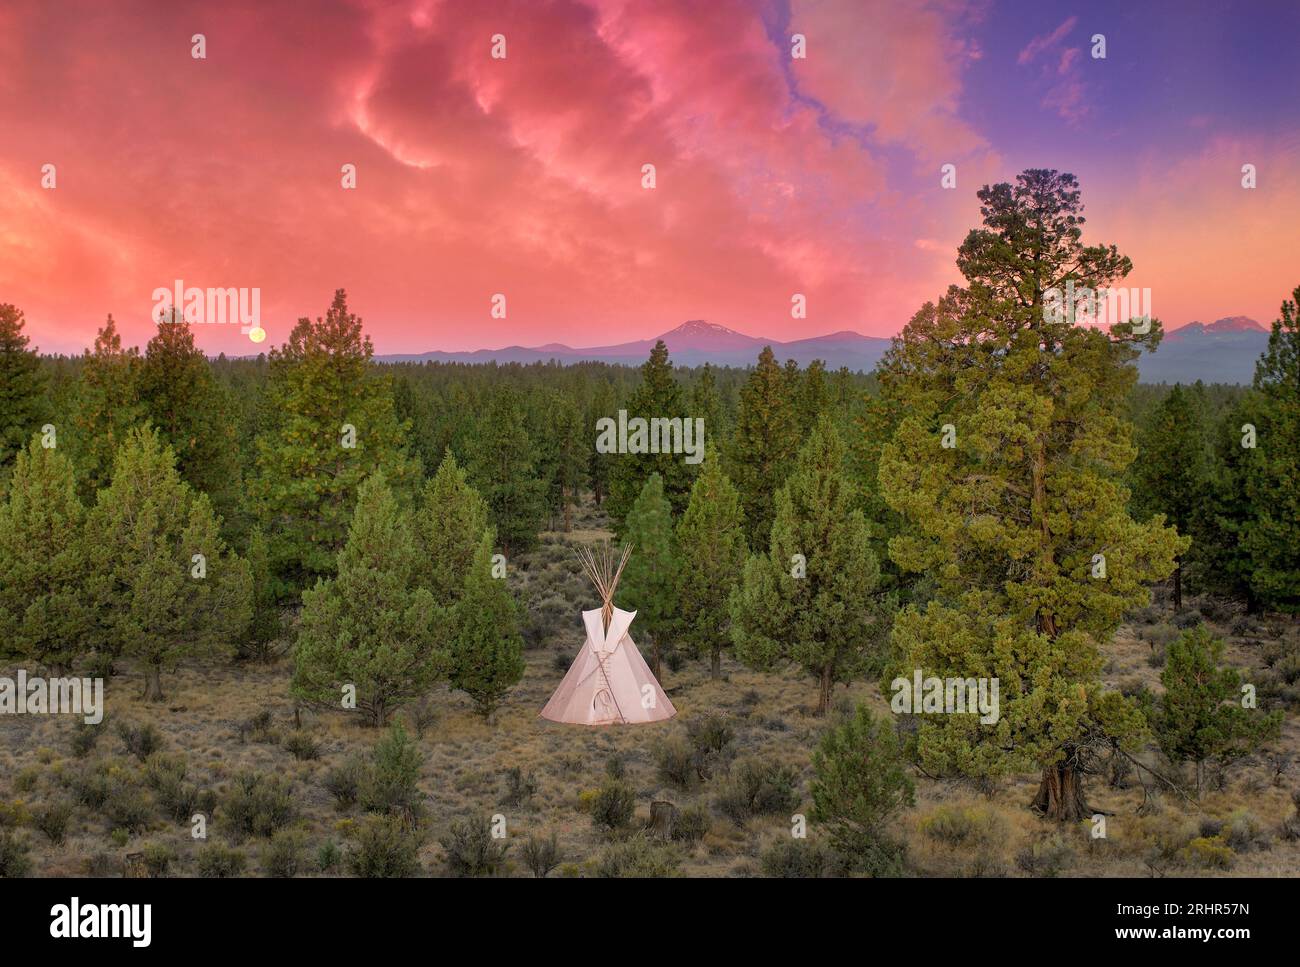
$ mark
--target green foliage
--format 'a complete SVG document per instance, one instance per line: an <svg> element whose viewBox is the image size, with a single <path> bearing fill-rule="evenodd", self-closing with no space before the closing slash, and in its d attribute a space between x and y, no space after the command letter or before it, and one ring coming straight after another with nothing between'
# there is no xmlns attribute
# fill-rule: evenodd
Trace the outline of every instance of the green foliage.
<svg viewBox="0 0 1300 967"><path fill-rule="evenodd" d="M6 500L0 504L0 644L0 650L49 668L55 676L64 674L85 651L94 621L84 591L89 565L84 526L84 511L76 495L72 465L59 451L43 448L35 438L28 449L18 453Z"/></svg>
<svg viewBox="0 0 1300 967"><path fill-rule="evenodd" d="M492 834L492 825L486 815L453 820L447 832L439 840L446 854L445 862L447 874L454 877L471 877L494 876L503 870L509 844L503 840L495 839Z"/></svg>
<svg viewBox="0 0 1300 967"><path fill-rule="evenodd" d="M880 573L869 545L869 531L860 511L853 509L853 489L843 468L844 448L832 423L825 416L799 455L796 467L777 495L769 554L751 557L745 565L742 584L730 601L731 630L737 657L752 668L767 669L795 662L819 684L818 715L826 713L834 684L861 678L879 664L876 654L883 618L874 594Z"/></svg>
<svg viewBox="0 0 1300 967"><path fill-rule="evenodd" d="M605 508L617 524L621 524L652 474L656 473L661 477L663 492L675 514L684 509L695 471L693 466L685 462L684 454L661 453L622 453L609 455L609 497ZM628 419L670 419L687 417L681 389L674 375L666 345L660 339L640 370L640 381L624 408ZM603 412L597 416L618 420L618 412Z"/></svg>
<svg viewBox="0 0 1300 967"><path fill-rule="evenodd" d="M891 824L900 811L914 803L914 786L891 721L874 717L865 705L860 705L853 717L827 730L813 754L812 808L811 817L838 850L862 863L868 871L877 875L894 870L900 853L889 833Z"/></svg>
<svg viewBox="0 0 1300 967"><path fill-rule="evenodd" d="M677 633L696 654L710 659L712 678L720 678L722 650L730 644L729 599L737 588L747 555L747 546L738 493L723 472L715 449L706 454L702 472L693 484L688 505L676 528L676 541L678 558L676 591Z"/></svg>
<svg viewBox="0 0 1300 967"><path fill-rule="evenodd" d="M749 546L756 551L768 545L772 522L776 513L775 496L793 465L799 446L799 418L789 380L778 364L770 347L765 347L741 391L735 426L726 455L730 476L738 490L748 530Z"/></svg>
<svg viewBox="0 0 1300 967"><path fill-rule="evenodd" d="M25 448L33 435L39 432L47 415L45 397L46 377L41 368L35 349L29 349L29 339L23 332L25 321L23 312L13 304L0 304L0 484L4 480L18 452Z"/></svg>
<svg viewBox="0 0 1300 967"><path fill-rule="evenodd" d="M144 409L139 399L139 382L142 363L137 348L123 349L120 336L110 313L103 328L98 331L93 350L86 350L82 358L81 374L71 414L72 451L81 481L81 497L91 503L99 490L110 483L117 453L133 427L144 419Z"/></svg>
<svg viewBox="0 0 1300 967"><path fill-rule="evenodd" d="M535 546L545 510L547 482L538 476L534 464L535 446L525 427L522 409L516 393L507 387L493 393L476 427L473 456L469 464L469 478L487 503L491 523L507 557L530 549Z"/></svg>
<svg viewBox="0 0 1300 967"><path fill-rule="evenodd" d="M635 811L635 792L628 783L613 779L607 779L597 792L591 803L591 816L593 826L598 830L609 832L625 829L630 823Z"/></svg>
<svg viewBox="0 0 1300 967"><path fill-rule="evenodd" d="M747 757L736 762L715 798L714 804L718 811L738 825L743 825L755 816L768 815L788 817L799 804L798 775L794 769L785 765Z"/></svg>
<svg viewBox="0 0 1300 967"><path fill-rule="evenodd" d="M480 715L488 719L504 699L505 695L522 679L525 668L519 609L504 579L492 577L491 533L482 537L473 565L469 569L463 596L455 608L453 642L451 652L451 686L468 694Z"/></svg>
<svg viewBox="0 0 1300 967"><path fill-rule="evenodd" d="M268 877L291 878L306 868L303 856L306 847L305 836L301 831L286 829L276 832L261 853L262 863Z"/></svg>
<svg viewBox="0 0 1300 967"><path fill-rule="evenodd" d="M1153 728L1161 750L1174 762L1192 762L1196 768L1196 788L1200 790L1203 763L1209 759L1228 760L1250 754L1263 742L1280 735L1282 712L1269 713L1241 706L1241 677L1235 669L1221 666L1225 644L1202 625L1188 630L1169 644L1166 653L1166 666L1160 677L1165 692L1153 717Z"/></svg>
<svg viewBox="0 0 1300 967"><path fill-rule="evenodd" d="M425 486L415 520L415 532L421 555L421 583L429 588L438 607L449 607L463 596L467 579L484 535L488 529L488 509L482 498L468 483L466 475L451 452L447 451L434 475Z"/></svg>
<svg viewBox="0 0 1300 967"><path fill-rule="evenodd" d="M314 589L305 592L295 651L294 692L301 700L341 708L345 685L355 686L356 705L377 726L383 725L392 711L422 694L447 673L448 657L437 627L440 613L429 590L416 582L423 566L412 532L410 515L402 510L381 473L362 483L347 543L339 554L336 578L319 581Z"/></svg>
<svg viewBox="0 0 1300 967"><path fill-rule="evenodd" d="M386 735L374 747L370 766L359 789L361 807L369 812L397 815L410 825L419 819L423 812L424 795L418 788L420 773L424 763L424 755L418 746L407 734L400 723L395 723Z"/></svg>
<svg viewBox="0 0 1300 967"><path fill-rule="evenodd" d="M679 851L671 846L659 844L641 834L622 842L611 845L601 854L596 867L596 876L603 878L668 878L678 876L681 859Z"/></svg>
<svg viewBox="0 0 1300 967"><path fill-rule="evenodd" d="M390 378L371 371L372 345L363 333L361 318L349 312L345 292L340 288L324 318L300 318L285 345L271 351L268 401L272 424L257 438L257 474L251 486L267 536L272 567L279 579L283 598L334 572L335 558L350 536L349 520L363 481L380 470L397 493L407 494L419 471L404 449L405 427L399 424L394 413ZM345 425L355 429L355 447L344 446Z"/></svg>
<svg viewBox="0 0 1300 967"><path fill-rule="evenodd" d="M270 561L268 544L261 528L256 526L250 535L248 549L245 559L249 568L252 614L246 629L237 639L236 650L239 657L247 660L265 662L275 657L278 643L283 632L283 623Z"/></svg>
<svg viewBox="0 0 1300 967"><path fill-rule="evenodd" d="M418 853L421 837L395 816L369 815L361 822L356 831L351 849L347 852L347 866L353 876L368 878L408 878L416 876L421 872Z"/></svg>
<svg viewBox="0 0 1300 967"><path fill-rule="evenodd" d="M623 536L633 549L622 575L618 590L621 601L627 609L636 611L639 624L650 637L653 645L651 667L657 676L660 671L660 662L670 647L672 632L677 620L677 566L673 541L672 510L663 490L663 482L658 473L651 473L624 521Z"/></svg>
<svg viewBox="0 0 1300 967"><path fill-rule="evenodd" d="M196 858L198 876L206 878L230 878L239 876L247 867L247 857L241 851L217 842L212 842L199 848Z"/></svg>
<svg viewBox="0 0 1300 967"><path fill-rule="evenodd" d="M101 492L85 527L93 564L87 581L98 620L110 654L126 654L142 662L146 676L145 700L162 700L161 672L185 657L215 653L228 648L232 637L241 634L251 616L251 578L247 564L226 549L206 495L196 494L179 478L171 450L162 445L157 432L148 429L132 431L118 454L111 485Z"/></svg>
<svg viewBox="0 0 1300 967"><path fill-rule="evenodd" d="M1079 747L1100 738L1128 740L1139 730L1140 717L1118 696L1102 691L1098 643L1109 639L1128 610L1149 603L1148 584L1167 577L1189 544L1158 518L1140 524L1129 518L1122 476L1136 454L1124 404L1136 379L1137 346L1158 342L1160 325L1152 319L1149 335L1138 335L1130 322L1118 322L1108 332L1047 313L1048 292L1070 283L1100 289L1127 275L1132 265L1111 246L1083 246L1080 194L1073 175L1029 169L1012 184L1000 184L980 190L985 227L970 231L957 259L968 284L919 309L880 366L882 392L900 418L892 439L882 450L878 477L883 496L906 522L890 543L890 555L902 570L929 577L936 597L924 608L908 607L894 620L895 673L1000 679L1001 714L996 725L981 726L976 715L926 716L918 735L918 752L930 770L989 776L1038 764L1044 771L1037 806L1053 818L1075 820L1087 814L1076 763ZM1105 578L1095 576L1096 554L1105 554Z"/></svg>
<svg viewBox="0 0 1300 967"><path fill-rule="evenodd" d="M298 811L289 781L278 775L247 771L237 775L219 807L218 818L237 839L248 836L270 837L274 832L285 827L296 818Z"/></svg>
<svg viewBox="0 0 1300 967"><path fill-rule="evenodd" d="M846 876L852 869L843 856L824 844L814 841L785 838L775 842L762 852L760 859L760 867L764 876L772 878L825 878Z"/></svg>
<svg viewBox="0 0 1300 967"><path fill-rule="evenodd" d="M544 878L563 861L563 854L560 848L556 834L552 832L546 838L530 835L521 850L523 861L536 878Z"/></svg>
<svg viewBox="0 0 1300 967"><path fill-rule="evenodd" d="M32 867L29 845L26 838L9 829L0 828L0 878L22 878L27 876Z"/></svg>

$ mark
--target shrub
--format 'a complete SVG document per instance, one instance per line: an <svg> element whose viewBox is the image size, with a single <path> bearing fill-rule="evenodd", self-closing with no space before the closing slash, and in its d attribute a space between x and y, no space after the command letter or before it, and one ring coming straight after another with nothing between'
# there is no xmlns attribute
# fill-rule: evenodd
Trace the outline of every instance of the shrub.
<svg viewBox="0 0 1300 967"><path fill-rule="evenodd" d="M60 845L64 842L68 825L74 810L74 804L65 800L59 800L47 804L35 812L34 817L35 826L55 845Z"/></svg>
<svg viewBox="0 0 1300 967"><path fill-rule="evenodd" d="M25 793L32 792L36 788L43 770L33 766L21 770L13 777L13 787L16 792Z"/></svg>
<svg viewBox="0 0 1300 967"><path fill-rule="evenodd" d="M715 800L716 809L740 826L756 815L789 814L798 804L798 775L791 767L750 758L737 763Z"/></svg>
<svg viewBox="0 0 1300 967"><path fill-rule="evenodd" d="M1231 867L1234 857L1233 850L1219 837L1207 838L1199 836L1178 852L1180 859L1189 864L1207 869L1227 870Z"/></svg>
<svg viewBox="0 0 1300 967"><path fill-rule="evenodd" d="M782 839L775 842L762 853L760 859L760 868L764 876L772 878L827 878L847 875L849 866L844 857L825 844L799 839Z"/></svg>
<svg viewBox="0 0 1300 967"><path fill-rule="evenodd" d="M143 762L163 745L163 737L160 731L150 722L138 724L120 720L117 725L117 732L123 743L126 752Z"/></svg>
<svg viewBox="0 0 1300 967"><path fill-rule="evenodd" d="M305 847L305 837L300 831L285 829L276 832L262 852L262 863L267 876L279 878L291 878L297 875L303 867L302 857Z"/></svg>
<svg viewBox="0 0 1300 967"><path fill-rule="evenodd" d="M294 820L297 812L289 782L280 777L256 772L244 772L236 776L232 787L221 802L219 815L237 837L254 836L268 837Z"/></svg>
<svg viewBox="0 0 1300 967"><path fill-rule="evenodd" d="M355 876L371 878L404 878L416 876L420 871L418 856L420 841L418 836L406 827L398 817L389 815L372 815L366 817L357 827L352 848L347 855L348 868Z"/></svg>
<svg viewBox="0 0 1300 967"><path fill-rule="evenodd" d="M655 758L658 777L661 781L683 790L691 789L699 780L694 749L679 733L662 738L655 747Z"/></svg>
<svg viewBox="0 0 1300 967"><path fill-rule="evenodd" d="M675 849L655 843L644 836L635 836L626 841L610 846L601 855L596 868L597 876L604 878L664 878L678 875L680 857Z"/></svg>
<svg viewBox="0 0 1300 967"><path fill-rule="evenodd" d="M104 812L112 825L131 834L138 833L146 829L152 816L153 805L144 791L120 782L114 785L103 807Z"/></svg>
<svg viewBox="0 0 1300 967"><path fill-rule="evenodd" d="M1270 846L1268 834L1255 816L1247 810L1237 810L1232 813L1227 822L1222 837L1226 845L1236 853L1243 853L1255 850L1267 850Z"/></svg>
<svg viewBox="0 0 1300 967"><path fill-rule="evenodd" d="M629 784L618 780L608 779L597 792L591 803L591 811L592 823L598 830L613 831L627 828L635 812L635 793Z"/></svg>
<svg viewBox="0 0 1300 967"><path fill-rule="evenodd" d="M196 861L198 876L206 878L227 878L239 876L245 869L248 861L242 851L214 842L201 847L198 851Z"/></svg>
<svg viewBox="0 0 1300 967"><path fill-rule="evenodd" d="M950 846L984 846L1005 840L1009 830L1005 817L987 807L975 806L942 805L921 820L920 829L923 834Z"/></svg>
<svg viewBox="0 0 1300 967"><path fill-rule="evenodd" d="M605 773L608 778L619 780L624 779L626 775L626 763L622 754L618 753L613 753L607 757L605 764Z"/></svg>
<svg viewBox="0 0 1300 967"><path fill-rule="evenodd" d="M177 859L176 851L169 845L164 843L147 843L143 848L143 861L148 877L155 878L165 877L170 867Z"/></svg>
<svg viewBox="0 0 1300 967"><path fill-rule="evenodd" d="M417 785L424 759L422 753L400 724L395 724L385 736L374 747L371 764L360 787L360 803L367 812L395 814L410 826L422 814L423 797Z"/></svg>
<svg viewBox="0 0 1300 967"><path fill-rule="evenodd" d="M673 827L672 838L689 846L693 846L701 840L709 831L712 827L713 817L708 807L702 804L694 804L683 809L679 812Z"/></svg>
<svg viewBox="0 0 1300 967"><path fill-rule="evenodd" d="M505 775L507 788L501 804L510 807L516 807L524 805L531 801L538 789L538 781L532 772L524 773L521 768L516 766L507 770Z"/></svg>
<svg viewBox="0 0 1300 967"><path fill-rule="evenodd" d="M29 847L25 838L8 829L0 829L0 878L21 878L27 876L32 866L29 854Z"/></svg>
<svg viewBox="0 0 1300 967"><path fill-rule="evenodd" d="M725 717L717 713L706 713L686 721L687 735L693 747L700 752L720 752L730 746L735 736L734 730Z"/></svg>
<svg viewBox="0 0 1300 967"><path fill-rule="evenodd" d="M454 820L447 833L438 839L446 852L446 870L449 875L457 877L471 877L494 875L502 869L509 844L493 838L491 823L485 815Z"/></svg>
<svg viewBox="0 0 1300 967"><path fill-rule="evenodd" d="M33 820L30 811L22 800L15 800L9 803L0 801L0 828L9 827L13 828L29 824Z"/></svg>
<svg viewBox="0 0 1300 967"><path fill-rule="evenodd" d="M1024 872L1032 876L1054 878L1068 866L1074 857L1069 846L1057 834L1030 844L1019 850L1016 856L1016 864Z"/></svg>
<svg viewBox="0 0 1300 967"><path fill-rule="evenodd" d="M311 735L303 731L299 730L289 734L282 743L284 748L291 753L296 760L305 761L319 759L321 752L321 746Z"/></svg>
<svg viewBox="0 0 1300 967"><path fill-rule="evenodd" d="M365 766L358 758L350 757L337 767L328 771L323 780L323 785L335 799L336 808L343 810L355 805L359 797L362 783L365 777Z"/></svg>
<svg viewBox="0 0 1300 967"><path fill-rule="evenodd" d="M84 758L92 752L100 736L102 723L98 725L91 725L78 718L73 727L70 739L70 745L73 755L77 758Z"/></svg>
<svg viewBox="0 0 1300 967"><path fill-rule="evenodd" d="M341 850L332 840L328 840L318 848L316 856L316 867L322 873L333 872L339 868L343 859Z"/></svg>
<svg viewBox="0 0 1300 967"><path fill-rule="evenodd" d="M811 788L813 821L824 824L832 846L853 858L868 872L878 876L894 873L901 867L901 849L886 838L886 830L893 817L903 808L914 803L914 788L896 735L889 720L876 720L866 706L860 706L854 716L826 732L813 754L814 777Z"/></svg>
<svg viewBox="0 0 1300 967"><path fill-rule="evenodd" d="M536 878L544 878L563 861L556 834L552 832L545 839L530 835L521 850L524 863Z"/></svg>
<svg viewBox="0 0 1300 967"><path fill-rule="evenodd" d="M71 777L70 786L77 802L93 810L99 810L104 806L113 788L113 784L102 768L85 768Z"/></svg>

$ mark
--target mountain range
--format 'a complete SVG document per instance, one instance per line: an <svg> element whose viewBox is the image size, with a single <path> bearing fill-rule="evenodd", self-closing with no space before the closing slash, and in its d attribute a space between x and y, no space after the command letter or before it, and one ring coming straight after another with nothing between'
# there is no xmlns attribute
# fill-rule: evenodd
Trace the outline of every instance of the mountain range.
<svg viewBox="0 0 1300 967"><path fill-rule="evenodd" d="M417 354L382 355L379 359L386 362L533 363L554 360L561 363L596 361L626 365L641 365L659 339L665 342L673 362L680 365L751 366L764 346L771 346L779 361L793 359L803 367L816 358L824 361L829 369L844 367L865 373L873 369L890 344L889 338L866 336L849 330L786 342L752 336L702 320L691 320L655 338L579 349L556 343L532 347L517 346L462 352L433 351ZM1156 354L1143 354L1138 364L1142 382L1196 382L1251 383L1255 362L1267 344L1268 329L1246 316L1232 316L1205 325L1195 321L1166 334Z"/></svg>

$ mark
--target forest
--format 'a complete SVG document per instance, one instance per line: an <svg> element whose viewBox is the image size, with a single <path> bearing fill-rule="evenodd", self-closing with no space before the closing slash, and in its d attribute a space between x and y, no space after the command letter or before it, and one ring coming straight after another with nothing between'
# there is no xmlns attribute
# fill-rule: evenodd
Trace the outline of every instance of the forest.
<svg viewBox="0 0 1300 967"><path fill-rule="evenodd" d="M1070 174L1032 169L979 192L984 217L956 253L963 282L915 311L875 373L781 361L768 348L748 368L676 366L661 341L641 366L381 363L345 290L327 291L280 345L252 358L206 357L188 323L162 321L143 349L125 346L111 315L80 357L41 355L27 338L22 307L0 304L0 683L0 713L13 711L16 675L104 680L105 718L0 714L0 876L940 876L1273 875L1300 870L1300 321L1300 286L1282 303L1252 385L1138 385L1135 358L1160 346L1159 319L1092 328L1045 314L1045 292L1117 284L1133 267L1114 247L1085 239L1079 186ZM541 722L536 716L582 645L581 611L598 605L574 550L607 542L632 549L615 601L636 615L635 640L679 714L662 724L594 729ZM620 415L703 426L703 457L596 444ZM996 717L890 700L914 678L995 683Z"/></svg>

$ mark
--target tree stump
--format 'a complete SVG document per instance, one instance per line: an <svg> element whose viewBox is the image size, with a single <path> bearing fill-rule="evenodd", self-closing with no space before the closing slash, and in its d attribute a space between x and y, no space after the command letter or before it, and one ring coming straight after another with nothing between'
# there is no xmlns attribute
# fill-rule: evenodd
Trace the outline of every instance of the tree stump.
<svg viewBox="0 0 1300 967"><path fill-rule="evenodd" d="M672 802L660 800L651 802L650 821L650 829L657 838L666 841L671 839L674 826L678 811Z"/></svg>
<svg viewBox="0 0 1300 967"><path fill-rule="evenodd" d="M126 855L124 864L123 875L124 878L144 878L148 875L144 860L144 856L143 852L134 852Z"/></svg>

